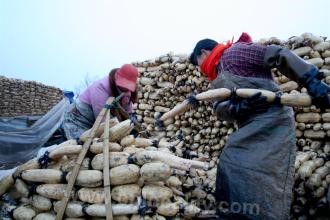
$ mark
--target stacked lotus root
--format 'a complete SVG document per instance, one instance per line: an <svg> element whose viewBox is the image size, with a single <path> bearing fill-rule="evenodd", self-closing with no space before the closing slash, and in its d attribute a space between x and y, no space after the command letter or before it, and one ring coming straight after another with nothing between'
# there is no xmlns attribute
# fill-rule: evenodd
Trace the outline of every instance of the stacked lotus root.
<svg viewBox="0 0 330 220"><path fill-rule="evenodd" d="M207 91L209 84L196 67L190 64L186 55L167 54L151 60L134 63L138 68L141 75L139 82L139 102L135 107L138 119L153 138L147 139L128 135L130 127L121 123L122 128L116 140L111 140L110 149L110 175L112 192L113 210L116 219L139 219L141 214L148 214L143 218L152 219L163 219L170 216L180 219L201 215L202 210L215 210L214 191L218 158L230 134L237 129L236 124L218 120L213 114L211 102L200 102L199 106L164 122L165 128L155 126L156 119L195 93ZM328 140L330 133L330 112L311 107L295 108L297 144L298 153L295 165L295 176L294 199L292 207L292 219L304 219L318 216L329 208L329 198L330 168L329 160L330 144ZM31 216L37 219L53 219L59 207L59 201L63 196L65 187L76 158L82 147L71 139L47 155L52 161L42 170L38 161L33 160L18 168L13 175L0 182L0 195L4 193L5 186L14 185L6 195L16 199L15 205L3 204L8 209L12 209L15 218ZM100 139L95 138L78 176L72 196L66 211L66 218L101 218L105 216L104 195L102 185L102 173L103 161L101 137L103 124L97 134ZM330 84L330 42L321 37L306 33L300 36L292 37L287 42L274 38L260 40L261 44L279 44L292 50L298 55L317 66L325 74L324 81ZM273 72L275 80L280 86L284 93L307 93L306 89L301 87L274 69ZM82 142L86 140L86 133L82 138ZM114 127L117 122L111 122Z"/></svg>
<svg viewBox="0 0 330 220"><path fill-rule="evenodd" d="M178 176L186 176L188 171L196 168L208 170L208 165L202 162L184 159L173 155L170 149L180 141L170 143L163 141L159 142L155 139L149 139L130 135L134 125L129 119L119 123L116 118L111 119L109 154L109 162L112 204L112 211L115 219L165 219L166 217L189 218L201 215L201 209L185 200L182 190L182 183ZM1 204L3 210L11 210L13 219L55 219L56 214L59 210L74 166L78 155L82 150L83 146L75 140L68 140L38 159L34 159L18 167L14 174L0 181L0 195L4 194ZM65 211L65 219L102 219L106 216L105 195L103 184L103 135L104 123L97 129L95 137L83 162L74 185L69 202ZM80 141L87 141L88 131L81 136Z"/></svg>
<svg viewBox="0 0 330 220"><path fill-rule="evenodd" d="M178 55L168 54L152 60L134 63L138 68L141 74L140 81L139 104L136 105L136 111L141 122L148 131L162 139L169 140L180 135L185 139L173 152L178 156L208 162L212 169L208 172L198 172L192 171L187 179L181 178L188 200L196 203L200 200L204 200L210 203L213 199L214 186L216 167L219 155L228 137L237 127L233 124L223 121L219 121L212 112L212 104L208 102L201 103L198 107L165 122L165 129L159 129L154 125L157 118L183 101L193 94L206 91L209 84L196 67L190 63L186 55ZM315 107L295 108L297 144L298 154L296 164L294 199L292 210L292 218L316 216L329 206L329 195L330 169L329 155L330 151L330 114ZM330 84L330 42L323 37L319 37L309 33L305 33L300 36L296 36L284 41L274 38L260 40L259 43L267 45L277 44L288 48L307 61L317 66L324 75L324 81ZM294 94L299 93L307 93L307 90L283 75L278 70L272 69L274 78L284 93Z"/></svg>
<svg viewBox="0 0 330 220"><path fill-rule="evenodd" d="M141 74L139 82L140 86L139 91L139 101L135 108L140 122L150 133L160 139L160 142L164 141L181 140L176 146L169 149L177 156L200 161L204 161L209 164L210 170L206 172L200 169L190 171L188 176L180 177L186 197L192 203L197 204L204 209L214 208L215 199L213 194L215 189L216 165L222 148L225 144L228 137L234 130L233 125L225 121L219 121L212 113L212 106L210 102L203 102L196 108L172 119L164 121L165 129L155 125L157 118L162 114L168 111L184 100L193 93L199 93L207 90L209 84L195 66L189 63L187 56L167 54L158 58L140 63L135 63Z"/></svg>
<svg viewBox="0 0 330 220"><path fill-rule="evenodd" d="M0 117L9 117L25 115L43 115L49 111L53 107L63 98L63 91L57 88L51 86L47 86L37 82L33 81L28 81L9 78L0 75Z"/></svg>

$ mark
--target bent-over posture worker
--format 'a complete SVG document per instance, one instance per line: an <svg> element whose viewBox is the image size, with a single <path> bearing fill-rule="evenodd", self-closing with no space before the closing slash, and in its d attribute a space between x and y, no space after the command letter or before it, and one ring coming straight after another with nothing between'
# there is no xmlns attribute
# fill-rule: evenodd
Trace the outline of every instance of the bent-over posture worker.
<svg viewBox="0 0 330 220"><path fill-rule="evenodd" d="M266 102L266 98L259 93L250 98L244 99L234 95L230 99L214 103L214 111L221 120L236 121L239 129L231 134L220 156L217 172L216 189L216 198L218 202L218 210L220 219L288 219L293 195L294 173L294 165L296 154L296 143L294 113L291 107L283 106L277 103L270 104ZM328 93L329 87L320 81L321 74L315 66L307 63L289 50L276 45L266 46L253 43L248 34L244 33L237 43L220 44L213 40L209 39L200 40L196 45L190 57L191 63L199 66L202 72L211 82L211 89L222 88L232 89L237 88L245 88L262 89L279 92L279 87L274 81L270 70L276 67L281 73L298 82L305 87L313 98L313 103L319 107L329 107Z"/></svg>
<svg viewBox="0 0 330 220"><path fill-rule="evenodd" d="M71 109L65 114L63 127L67 138L70 139L75 139L80 137L83 132L91 128L100 112L105 105L108 98L111 97L116 97L121 94L124 94L120 101L120 104L128 114L132 113L132 106L137 100L137 87L138 71L132 64L124 64L121 68L117 68L110 71L110 74L90 85L76 100L73 104Z"/></svg>

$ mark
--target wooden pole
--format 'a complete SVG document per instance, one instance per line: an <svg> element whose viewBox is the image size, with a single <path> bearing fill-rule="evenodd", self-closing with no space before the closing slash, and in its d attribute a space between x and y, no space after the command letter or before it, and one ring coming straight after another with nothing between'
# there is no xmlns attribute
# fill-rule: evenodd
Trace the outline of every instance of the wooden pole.
<svg viewBox="0 0 330 220"><path fill-rule="evenodd" d="M106 214L106 219L109 220L113 220L112 206L111 201L111 194L110 177L110 173L109 168L110 170L109 161L109 137L110 117L110 110L106 112L105 125L103 137L103 156L104 156L103 160L104 166L103 165L104 183L105 198Z"/></svg>
<svg viewBox="0 0 330 220"><path fill-rule="evenodd" d="M82 149L77 159L67 186L66 191L62 200L60 209L56 216L56 220L62 220L64 215L65 210L67 206L68 201L69 201L72 190L76 179L80 169L82 163L91 144L97 130L104 116L108 110L105 106L101 111L96 119L96 120L87 139L83 145ZM111 97L107 100L106 104L108 105L113 102L113 97Z"/></svg>

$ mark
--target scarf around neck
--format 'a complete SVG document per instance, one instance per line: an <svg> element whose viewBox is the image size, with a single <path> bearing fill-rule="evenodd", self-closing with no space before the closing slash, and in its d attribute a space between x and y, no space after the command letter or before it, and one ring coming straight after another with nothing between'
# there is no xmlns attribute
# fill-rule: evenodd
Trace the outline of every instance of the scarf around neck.
<svg viewBox="0 0 330 220"><path fill-rule="evenodd" d="M228 41L227 44L218 44L205 59L201 65L200 67L202 72L208 79L208 80L213 81L217 76L217 71L216 69L220 61L221 57L226 49L227 49L232 45L232 41Z"/></svg>

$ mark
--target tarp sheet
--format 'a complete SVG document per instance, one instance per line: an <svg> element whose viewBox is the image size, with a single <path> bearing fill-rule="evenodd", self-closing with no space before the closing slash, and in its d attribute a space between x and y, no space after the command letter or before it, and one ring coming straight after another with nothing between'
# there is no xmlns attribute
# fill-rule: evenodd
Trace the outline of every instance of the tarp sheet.
<svg viewBox="0 0 330 220"><path fill-rule="evenodd" d="M70 104L67 98L63 98L62 100L42 117L30 116L24 116L8 118L0 118L0 169L6 169L14 167L36 156L38 151L47 141L60 126L63 121L65 111L67 111Z"/></svg>

